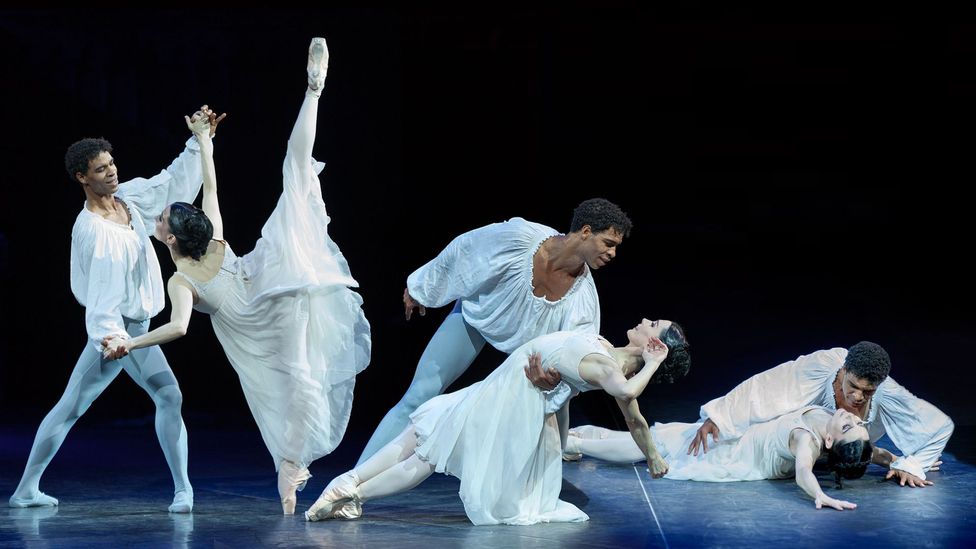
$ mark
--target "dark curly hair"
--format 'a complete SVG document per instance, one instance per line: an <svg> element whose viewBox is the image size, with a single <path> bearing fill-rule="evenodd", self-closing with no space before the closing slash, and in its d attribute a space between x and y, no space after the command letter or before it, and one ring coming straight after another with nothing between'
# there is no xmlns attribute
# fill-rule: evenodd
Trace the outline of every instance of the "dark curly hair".
<svg viewBox="0 0 976 549"><path fill-rule="evenodd" d="M170 205L169 226L170 232L175 236L179 253L185 256L189 256L195 260L199 260L201 256L205 254L213 235L213 225L204 212L192 205L184 202L176 202Z"/></svg>
<svg viewBox="0 0 976 549"><path fill-rule="evenodd" d="M880 345L866 341L862 341L849 348L844 364L846 371L857 378L862 378L874 385L878 385L886 379L891 369L891 363L889 355Z"/></svg>
<svg viewBox="0 0 976 549"><path fill-rule="evenodd" d="M690 346L683 329L678 323L674 322L661 334L660 340L668 346L668 355L651 378L650 383L672 383L677 379L686 375L690 368L691 358L689 350Z"/></svg>
<svg viewBox="0 0 976 549"><path fill-rule="evenodd" d="M593 198L584 201L574 210L569 232L575 232L579 230L585 225L589 225L594 233L598 233L613 228L623 236L628 237L633 224L628 216L615 204L603 198Z"/></svg>
<svg viewBox="0 0 976 549"><path fill-rule="evenodd" d="M70 145L66 151L64 159L66 171L70 180L77 183L76 173L86 174L88 170L90 162L103 152L112 152L112 146L108 141L103 138L85 138Z"/></svg>
<svg viewBox="0 0 976 549"><path fill-rule="evenodd" d="M827 461L827 469L835 474L837 488L842 488L842 479L856 479L862 477L871 461L873 450L873 446L869 440L856 440L850 442L833 445L829 451Z"/></svg>

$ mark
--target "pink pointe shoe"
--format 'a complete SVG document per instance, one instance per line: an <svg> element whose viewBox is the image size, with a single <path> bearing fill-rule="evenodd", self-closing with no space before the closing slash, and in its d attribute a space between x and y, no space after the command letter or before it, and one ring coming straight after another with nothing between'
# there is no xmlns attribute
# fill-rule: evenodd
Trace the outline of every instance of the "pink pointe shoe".
<svg viewBox="0 0 976 549"><path fill-rule="evenodd" d="M283 512L284 515L294 515L297 499L296 492L302 490L306 485L308 479L312 476L307 468L300 468L293 462L284 459L279 467L278 478L278 489Z"/></svg>
<svg viewBox="0 0 976 549"><path fill-rule="evenodd" d="M308 89L316 95L320 95L324 86L324 82L327 74L329 55L327 46L324 38L316 37L310 42L307 68L308 78Z"/></svg>
<svg viewBox="0 0 976 549"><path fill-rule="evenodd" d="M350 502L361 503L358 487L361 482L354 471L350 471L337 477L330 482L316 501L305 514L306 521L318 521L330 518L347 518L340 516L335 513L345 504Z"/></svg>

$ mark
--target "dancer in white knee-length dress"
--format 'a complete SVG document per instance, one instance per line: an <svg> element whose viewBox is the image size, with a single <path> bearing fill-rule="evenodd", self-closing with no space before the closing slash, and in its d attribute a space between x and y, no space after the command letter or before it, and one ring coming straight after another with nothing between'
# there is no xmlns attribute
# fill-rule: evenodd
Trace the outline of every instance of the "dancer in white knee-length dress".
<svg viewBox="0 0 976 549"><path fill-rule="evenodd" d="M159 218L154 236L169 247L178 271L167 285L173 306L172 321L138 338L106 341L106 353L113 357L144 346L168 342L186 333L191 307L211 315L214 331L239 377L249 406L278 471L278 488L284 514L294 514L296 495L310 476L307 465L335 449L344 434L352 405L355 376L368 365L371 347L370 328L361 308L362 298L349 288L357 286L343 256L327 232L328 219L317 175L324 166L311 158L319 100L327 71L328 53L324 39L315 38L310 45L308 64L308 89L289 141L283 168L283 191L278 205L262 229L262 236L253 251L239 258L223 239L212 156L204 154L204 193L202 211L183 203L173 203Z"/></svg>
<svg viewBox="0 0 976 549"><path fill-rule="evenodd" d="M560 437L554 414L576 393L600 388L615 397L638 445L642 448L656 478L666 473L667 467L655 448L636 399L656 373L664 378L684 374L688 368L687 343L679 326L667 321L645 321L628 332L628 346L615 348L597 335L565 331L538 337L519 347L486 379L459 391L435 397L422 405L410 416L411 424L396 438L359 466L333 480L305 516L312 521L330 518L348 501L363 502L411 489L436 471L460 477L460 495L468 518L476 525L584 521L589 517L575 506L558 498L562 486ZM527 362L558 369L562 380L553 392L539 392L525 376L523 368ZM672 343L675 352L673 357L663 339Z"/></svg>

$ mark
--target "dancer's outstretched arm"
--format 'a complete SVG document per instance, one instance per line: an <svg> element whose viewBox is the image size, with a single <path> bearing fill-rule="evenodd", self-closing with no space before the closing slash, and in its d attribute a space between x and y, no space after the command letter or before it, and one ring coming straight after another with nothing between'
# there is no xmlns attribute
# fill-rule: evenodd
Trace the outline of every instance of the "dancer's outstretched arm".
<svg viewBox="0 0 976 549"><path fill-rule="evenodd" d="M624 416L628 429L634 441L644 454L648 464L648 468L653 478L660 478L668 472L668 465L655 446L646 420L640 412L637 398L628 400L617 398L617 403Z"/></svg>
<svg viewBox="0 0 976 549"><path fill-rule="evenodd" d="M167 288L171 303L171 317L169 322L144 334L131 339L117 338L106 338L103 342L103 356L108 359L116 359L124 356L133 350L144 347L166 343L182 337L186 334L192 311L193 299L193 292L188 283L175 274L168 282Z"/></svg>
<svg viewBox="0 0 976 549"><path fill-rule="evenodd" d="M579 371L584 380L600 387L616 399L632 437L645 456L651 473L654 478L661 478L669 468L655 446L646 421L640 413L637 398L643 391L651 378L667 355L667 346L658 339L651 339L642 351L644 362L643 368L628 380L624 375L619 364L606 356L595 354L589 355L579 364Z"/></svg>
<svg viewBox="0 0 976 549"><path fill-rule="evenodd" d="M197 137L201 150L201 155L203 183L202 209L213 225L213 239L223 240L223 230L217 194L217 187L213 151L212 133L210 129L215 127L226 116L226 112L218 117L205 105L192 117L185 117L187 126Z"/></svg>
<svg viewBox="0 0 976 549"><path fill-rule="evenodd" d="M795 478L798 485L809 495L814 499L816 509L820 509L825 506L839 510L854 509L858 506L854 503L829 497L823 491L813 472L813 466L820 454L820 445L808 431L797 429L791 433L790 451L795 455Z"/></svg>

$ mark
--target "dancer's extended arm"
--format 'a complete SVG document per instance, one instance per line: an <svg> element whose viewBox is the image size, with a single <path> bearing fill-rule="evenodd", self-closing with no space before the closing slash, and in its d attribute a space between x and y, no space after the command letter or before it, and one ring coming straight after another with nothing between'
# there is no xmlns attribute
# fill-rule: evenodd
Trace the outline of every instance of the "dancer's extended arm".
<svg viewBox="0 0 976 549"><path fill-rule="evenodd" d="M856 509L856 504L848 501L840 500L827 496L823 491L813 472L813 466L820 454L820 445L809 432L801 429L795 429L791 434L790 450L795 455L795 478L798 485L810 496L814 499L816 509L820 509L824 506L839 510Z"/></svg>
<svg viewBox="0 0 976 549"><path fill-rule="evenodd" d="M647 421L640 412L638 402L636 398L628 400L617 398L617 403L624 416L627 427L634 441L644 454L648 464L648 468L653 478L660 478L668 472L668 465L658 451L653 441Z"/></svg>
<svg viewBox="0 0 976 549"><path fill-rule="evenodd" d="M204 105L203 117L197 118L185 117L188 128L196 135L200 145L202 166L203 188L202 209L213 225L213 238L219 240L223 239L222 219L219 208L213 150L212 134L208 131L200 131L201 128L208 129L215 126L226 116L226 112L218 117Z"/></svg>
<svg viewBox="0 0 976 549"><path fill-rule="evenodd" d="M645 455L652 476L657 479L667 473L668 467L655 446L647 423L640 412L637 399L667 355L667 347L660 340L652 339L642 351L644 362L643 368L629 379L625 377L618 364L613 360L603 355L595 354L588 355L579 365L580 374L583 379L600 387L616 399L634 441Z"/></svg>
<svg viewBox="0 0 976 549"><path fill-rule="evenodd" d="M106 358L117 359L136 349L170 342L185 335L188 327L192 311L193 299L193 291L187 282L174 275L168 282L167 288L171 304L171 317L169 322L142 335L130 339L116 338L107 338L103 343L104 349L103 354Z"/></svg>

